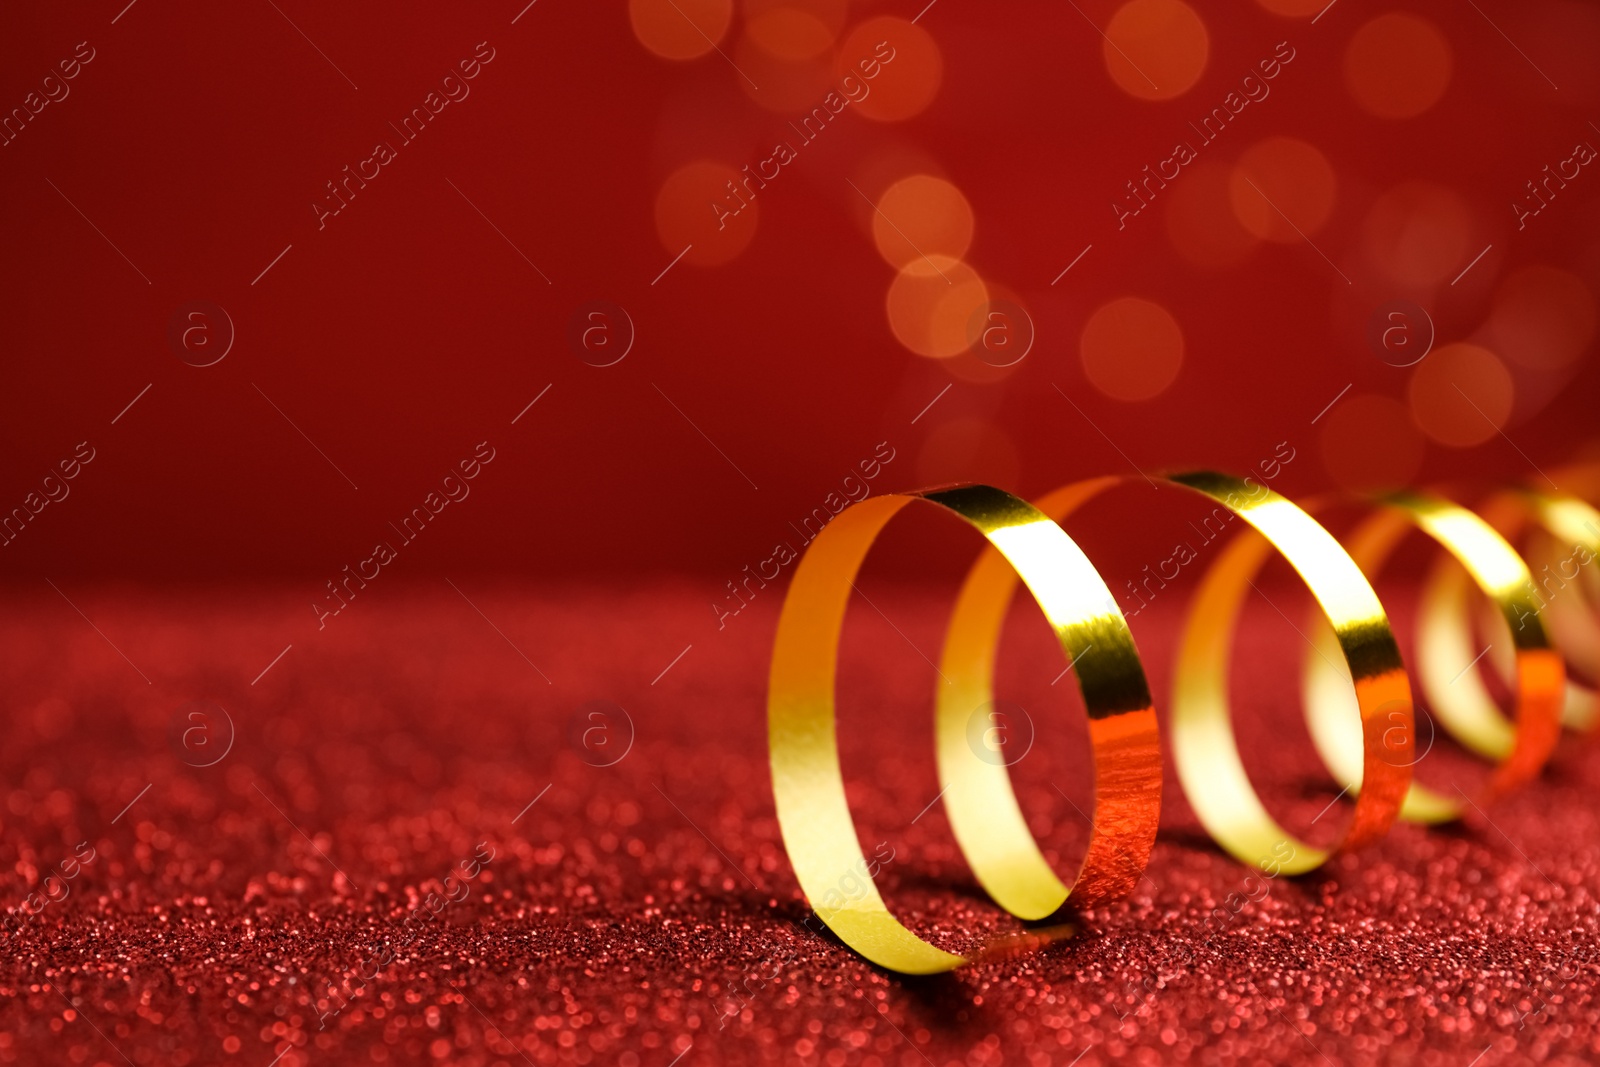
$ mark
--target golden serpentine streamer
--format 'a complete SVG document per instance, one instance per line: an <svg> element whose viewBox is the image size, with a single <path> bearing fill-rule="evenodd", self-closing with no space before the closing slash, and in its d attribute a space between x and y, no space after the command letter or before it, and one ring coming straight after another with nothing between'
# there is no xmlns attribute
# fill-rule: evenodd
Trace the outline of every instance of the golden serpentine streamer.
<svg viewBox="0 0 1600 1067"><path fill-rule="evenodd" d="M1600 551L1600 513L1577 496L1518 489L1490 499L1478 514L1435 495L1389 495L1343 546L1303 507L1248 479L1194 471L1151 479L1195 493L1243 520L1249 529L1227 545L1205 572L1182 632L1170 709L1172 750L1183 791L1212 838L1238 860L1272 874L1300 874L1383 835L1397 818L1435 824L1487 804L1539 774L1563 725L1587 730L1600 716L1596 691L1567 680L1568 659L1589 679L1600 678L1600 627L1586 607L1552 590L1580 580L1600 603L1596 568L1585 568ZM1084 908L1128 895L1146 867L1159 822L1162 764L1155 706L1132 635L1103 578L1060 524L1084 503L1129 478L1107 477L1071 484L1030 504L997 488L972 485L865 499L846 508L812 541L796 569L780 617L769 677L769 735L775 799L784 843L800 884L821 920L862 956L888 969L915 974L938 973L969 962L926 941L896 920L871 882L852 900L833 890L867 866L847 802L836 740L834 703L838 644L855 576L882 528L910 504L953 512L987 541L957 596L940 659L935 741L941 794L956 839L981 885L1000 906L1025 921L1053 916L1070 900ZM1305 710L1318 754L1354 801L1351 823L1330 849L1311 846L1281 827L1256 794L1241 760L1231 721L1227 667L1236 617L1256 573L1274 549L1296 570L1316 601L1303 673ZM1004 761L982 759L966 736L971 710L990 703L1001 626L1020 580L1042 610L1078 680L1088 719L1095 778L1090 844L1070 882L1053 870L1027 826ZM1495 764L1478 794L1435 792L1411 780L1416 761L1412 685L1386 614L1371 583L1405 533L1419 529L1445 551L1425 581L1419 608L1416 677L1439 721L1466 748ZM1515 706L1509 721L1476 672L1468 604L1469 583L1481 592L1511 636L1489 665L1502 675ZM1511 545L1527 539L1540 575Z"/></svg>

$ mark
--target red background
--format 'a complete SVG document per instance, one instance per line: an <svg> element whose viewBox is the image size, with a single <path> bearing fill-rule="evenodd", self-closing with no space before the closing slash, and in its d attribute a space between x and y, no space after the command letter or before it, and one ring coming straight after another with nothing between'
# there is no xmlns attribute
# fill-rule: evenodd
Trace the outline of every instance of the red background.
<svg viewBox="0 0 1600 1067"><path fill-rule="evenodd" d="M1364 340L1369 315L1387 299L1421 295L1443 342L1468 337L1484 322L1496 281L1522 263L1551 263L1593 284L1600 266L1600 207L1586 170L1521 234L1509 203L1544 164L1566 158L1600 104L1600 18L1581 4L1540 2L1488 12L1561 88L1556 91L1470 6L1408 3L1446 32L1456 66L1443 100L1415 121L1373 120L1341 88L1340 55L1369 9L1338 4L1314 25L1243 4L1209 10L1211 58L1197 86L1170 103L1133 100L1109 82L1098 35L1114 4L935 5L919 22L939 43L945 76L932 106L908 123L874 123L848 111L759 197L759 230L742 256L723 267L674 266L652 220L656 192L671 170L701 157L740 166L763 158L790 116L756 106L727 62L665 62L639 46L620 5L539 2L511 26L519 6L347 5L276 12L271 5L137 4L111 26L121 5L10 7L0 17L0 101L11 108L83 39L98 56L0 157L8 388L0 396L0 500L11 508L81 439L100 453L67 500L6 549L8 572L166 578L289 572L325 577L356 557L481 439L504 457L402 566L412 571L510 570L540 575L683 569L736 573L884 439L898 450L878 490L986 474L1023 494L1096 473L1139 466L1249 468L1287 438L1301 455L1278 487L1303 494L1328 484L1312 419L1341 389L1403 397L1407 373L1378 361ZM1315 241L1353 283L1350 287L1306 245L1262 244L1237 268L1206 271L1172 254L1160 219L1147 213L1118 233L1110 199L1284 39L1297 57L1205 154L1226 164L1259 138L1289 134L1319 146L1341 182L1333 217ZM1034 351L1002 382L978 385L900 347L884 322L882 295L893 275L865 235L871 210L854 190L889 151L939 170L966 192L978 224L969 259L1028 307L1038 332ZM1415 295L1385 284L1359 256L1357 228L1384 189L1421 178L1455 189L1472 207L1475 248L1494 247L1457 286ZM1077 337L1094 306L1127 293L1162 302L1184 327L1188 356L1174 386L1149 403L1125 404L1090 389L1077 359ZM428 130L319 233L311 201L483 39L497 56ZM1589 436L1598 371L1588 356L1566 377L1521 380L1509 436L1541 468L1565 459ZM633 351L609 369L580 363L565 340L573 311L595 298L625 306L638 331ZM233 351L208 369L179 363L166 341L178 305L200 298L224 306L237 328ZM918 455L942 421L973 417L1001 430L1014 461L954 465ZM1498 437L1478 449L1431 448L1421 477L1527 475L1527 462ZM254 382L361 488L355 491L251 386ZM665 392L760 489L754 491L660 395ZM446 182L474 202L554 284L547 284ZM916 13L881 3L854 5L850 16ZM62 197L63 193L138 266L134 270ZM285 13L360 87L356 89L285 20ZM1049 283L1089 243L1095 247L1057 286ZM910 420L949 382L955 385L916 426ZM514 428L509 421L548 384L553 388ZM115 427L109 422L149 382L154 386Z"/></svg>
<svg viewBox="0 0 1600 1067"><path fill-rule="evenodd" d="M1318 414L1363 396L1406 399L1416 372L1380 360L1365 336L1375 309L1401 297L1426 307L1441 343L1482 339L1503 283L1534 264L1600 285L1600 179L1587 168L1522 232L1509 205L1541 168L1600 138L1600 11L1562 0L1333 5L1313 23L1242 3L1196 3L1211 36L1205 73L1176 101L1138 101L1112 84L1100 35L1119 3L853 3L844 30L871 15L915 16L942 56L942 84L920 115L887 124L848 110L761 194L754 239L726 266L699 267L657 232L657 191L685 163L762 160L793 115L760 106L718 54L672 63L640 46L623 4L546 0L465 5L113 2L0 9L0 110L15 107L84 39L97 55L1 155L1 510L18 505L85 439L96 458L5 548L3 842L8 969L0 969L0 1059L135 1062L522 1062L616 1062L635 1067L781 1060L861 1064L1217 1061L1472 1064L1594 1056L1599 831L1591 816L1597 749L1568 737L1547 775L1480 825L1408 828L1236 912L1219 942L1202 926L1244 873L1204 836L1170 774L1150 882L1051 949L920 983L873 968L832 938L809 935L771 807L762 713L777 587L719 634L708 606L883 441L896 450L873 492L979 478L1028 496L1086 475L1202 465L1246 473L1288 441L1296 454L1272 486L1298 499L1336 487L1340 439ZM908 925L957 949L1016 924L983 899L941 822L926 712L946 581L972 540L909 520L874 559L845 642L845 761L862 841L896 843L883 892ZM1111 199L1284 39L1297 57L1204 156L1224 168L1266 137L1303 139L1331 161L1339 191L1314 243L1258 243L1231 267L1198 267L1173 251L1162 201L1119 233ZM893 270L873 248L871 205L889 178L921 169L957 184L977 219L968 261L1032 315L1035 348L1003 376L908 352L884 317ZM1470 449L1428 441L1411 481L1477 490L1550 472L1591 449L1599 372L1592 341L1558 373L1511 363L1517 397L1503 432ZM1286 699L1298 636L1254 602L1241 636L1240 736L1267 805L1304 831L1337 799ZM1454 71L1442 99L1415 120L1376 120L1345 91L1342 60L1362 24L1388 9L1425 15L1450 44ZM503 848L486 891L323 1031L318 991L487 833ZM1182 326L1186 358L1170 389L1134 404L1098 392L1080 362L1079 337L1095 308L1129 294L1161 303ZM1453 191L1469 206L1459 284L1394 285L1362 236L1384 194L1419 179ZM1040 755L1018 769L1019 793L1053 862L1078 856L1089 790L1078 715L1040 714ZM496 458L345 615L320 632L306 605L486 439ZM1114 588L1170 553L1190 514L1137 488L1069 524ZM320 231L311 202L483 40L496 50L470 89ZM226 762L201 771L173 743L175 710L204 697L229 709L239 741ZM588 366L568 344L573 313L594 299L625 307L638 340L616 366ZM1010 698L1055 709L1058 653L1025 604L1030 630L1004 653ZM175 310L198 299L226 308L238 337L214 367L187 366L167 337ZM576 714L599 698L627 708L636 745L614 768L594 768L571 733ZM1133 624L1161 703L1191 571ZM18 906L82 839L101 855L72 896L24 929ZM794 965L725 1030L716 1017L781 943ZM1442 742L1429 775L1483 772ZM1405 623L1404 566L1380 590ZM722 44L737 54L746 4ZM1155 975L1175 991L1134 996Z"/></svg>

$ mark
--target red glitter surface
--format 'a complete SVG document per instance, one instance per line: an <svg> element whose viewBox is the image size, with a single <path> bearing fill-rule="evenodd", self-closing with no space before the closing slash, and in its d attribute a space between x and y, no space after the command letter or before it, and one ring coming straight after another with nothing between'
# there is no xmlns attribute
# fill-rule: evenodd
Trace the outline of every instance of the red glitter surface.
<svg viewBox="0 0 1600 1067"><path fill-rule="evenodd" d="M1215 848L1167 771L1160 839L1132 899L1062 919L1074 932L937 978L909 979L869 965L810 919L784 852L769 785L764 696L782 553L859 495L976 480L1030 497L1080 476L1203 467L1256 476L1297 501L1342 488L1569 481L1561 465L1594 451L1600 276L1600 9L1579 0L1199 3L712 0L0 4L0 291L0 511L7 613L0 617L0 1064L608 1064L671 1067L768 1062L889 1067L1141 1063L1588 1063L1596 1059L1596 751L1569 737L1538 782L1459 827L1408 827L1303 879L1262 880ZM938 799L931 720L945 588L877 584L922 575L942 541L888 532L847 627L839 731L852 811L885 899L920 936L960 952L1028 931L985 897L960 855ZM1295 704L1300 592L1265 579L1287 616L1252 598L1235 665L1240 745L1268 806L1297 832L1325 841L1348 810L1315 757ZM1058 648L1025 603L1000 661L1009 724L1035 742L1011 771L1044 854L1069 874L1087 839L1092 788L1082 722ZM1084 545L1121 603L1199 580L1174 545L1210 536L1127 496L1097 511ZM1164 714L1181 587L1132 619ZM1471 789L1485 768L1424 733L1426 780Z"/></svg>
<svg viewBox="0 0 1600 1067"><path fill-rule="evenodd" d="M537 591L478 580L386 589L307 635L258 676L284 640L284 588L14 590L3 626L9 721L4 766L0 1062L98 1064L598 1063L634 1067L769 1062L875 1065L1193 1063L1580 1064L1600 1053L1594 938L1600 922L1595 746L1569 736L1541 780L1469 825L1426 830L1409 826L1305 879L1256 880L1206 838L1169 774L1161 831L1149 872L1130 900L1075 916L1076 936L929 979L879 971L812 924L785 857L774 815L765 752L764 683L776 594L716 632L694 587ZM893 850L877 879L890 904L918 932L954 949L1019 927L972 882L937 803L928 700L941 611L929 593L889 587L852 612L842 673L841 730L847 779L865 849ZM1261 674L1237 693L1240 741L1267 803L1291 827L1315 829L1343 814L1298 722L1289 667L1303 645L1271 610L1247 616L1236 670ZM1033 751L1014 768L1020 799L1052 861L1066 869L1081 854L1088 794L1074 709L1019 694L1039 728ZM236 724L234 744L213 767L185 764L183 705L202 696L219 702ZM1048 695L1061 664L1036 622L1014 628L1001 667ZM1159 695L1165 691L1177 602L1132 620ZM489 855L463 898L405 932L406 915L476 855ZM608 739L581 736L596 698L627 708L635 737L613 715ZM1424 778L1466 765L1441 745L1420 767ZM68 895L25 917L46 876ZM85 840L94 861L71 866Z"/></svg>

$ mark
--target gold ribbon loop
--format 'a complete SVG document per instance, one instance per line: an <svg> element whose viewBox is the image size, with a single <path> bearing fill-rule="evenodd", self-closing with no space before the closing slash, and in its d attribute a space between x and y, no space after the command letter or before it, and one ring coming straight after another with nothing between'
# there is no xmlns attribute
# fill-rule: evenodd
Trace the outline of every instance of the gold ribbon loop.
<svg viewBox="0 0 1600 1067"><path fill-rule="evenodd" d="M1172 712L1173 752L1186 796L1211 835L1237 859L1275 874L1297 874L1317 868L1334 852L1357 848L1388 831L1410 782L1413 739L1411 691L1387 616L1359 567L1327 531L1299 507L1263 486L1203 471L1172 478L1221 504L1254 528L1229 544L1204 576L1186 624L1175 677ZM1360 722L1359 792L1351 824L1333 850L1314 847L1289 833L1268 814L1250 783L1238 752L1228 708L1228 667L1234 624L1251 580L1271 549L1276 549L1304 579L1333 634L1333 650L1343 663L1343 684L1353 687L1355 708L1340 708L1344 723Z"/></svg>
<svg viewBox="0 0 1600 1067"><path fill-rule="evenodd" d="M769 680L769 725L774 788L780 827L799 882L822 921L863 956L883 966L909 973L934 973L960 966L967 958L936 948L894 919L870 879L857 899L846 900L834 888L866 866L846 800L836 741L834 702L838 643L853 579L878 533L902 507L919 500L956 514L978 529L1028 587L1056 633L1068 661L1104 649L1093 668L1083 663L1080 682L1090 714L1111 727L1091 730L1098 760L1104 744L1119 755L1119 764L1096 784L1115 799L1107 820L1116 829L1093 837L1079 881L1089 885L1121 885L1143 870L1159 813L1160 762L1154 713L1132 639L1104 583L1072 540L1046 514L1014 496L986 486L969 486L920 494L884 496L860 502L840 513L810 545L795 572L781 613ZM951 753L941 732L940 767L957 796L946 798L961 844L977 849L986 886L1035 918L1051 913L1066 899L1068 890L1050 870L1020 815L1002 766L996 778L965 742L965 717L988 700L981 696L958 712L965 758ZM980 808L1001 789L1010 806ZM962 672L968 697L978 693L969 670ZM1131 835L1125 827L1130 817L1141 829ZM1105 861L1112 872L1104 875L1093 865Z"/></svg>
<svg viewBox="0 0 1600 1067"><path fill-rule="evenodd" d="M938 765L946 809L954 834L976 877L995 901L1019 918L1040 919L1058 910L1070 895L1086 908L1128 894L1144 871L1159 822L1161 771L1158 724L1142 666L1127 624L1099 573L1069 536L1037 538L1025 546L1015 532L996 531L967 576L952 612L940 670L951 683L938 689L936 716ZM1087 854L1070 889L1061 882L1042 855L1018 805L1004 760L986 759L968 742L971 714L993 701L993 673L1001 629L1021 575L1058 634L1083 694L1095 764L1095 799ZM1031 507L1053 527L1081 502L1117 480L1103 479L1054 493ZM1032 575L1047 576L1053 590L1044 595ZM1055 602L1069 606L1065 614L1051 607Z"/></svg>
<svg viewBox="0 0 1600 1067"><path fill-rule="evenodd" d="M1441 498L1401 493L1384 500L1384 507L1356 529L1349 541L1351 553L1367 575L1375 578L1407 530L1420 529L1445 549L1448 554L1426 584L1418 612L1418 675L1432 710L1450 733L1471 750L1498 763L1480 800L1491 800L1537 776L1557 741L1565 676L1563 660L1552 648L1532 602L1531 574L1521 558L1484 518ZM1466 602L1468 577L1495 606L1510 632L1503 640L1514 653L1516 725L1508 723L1471 669L1486 650L1474 649ZM1313 737L1326 765L1345 784L1354 790L1355 740L1341 724L1347 717L1338 697L1338 685L1317 657L1305 660L1305 706ZM1438 823L1458 817L1470 801L1466 790L1452 796L1414 782L1401 808L1402 819Z"/></svg>

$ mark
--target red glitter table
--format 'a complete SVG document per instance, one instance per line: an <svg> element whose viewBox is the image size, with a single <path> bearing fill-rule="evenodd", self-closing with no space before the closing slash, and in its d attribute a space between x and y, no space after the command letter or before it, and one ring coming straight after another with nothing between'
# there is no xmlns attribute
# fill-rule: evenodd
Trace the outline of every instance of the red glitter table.
<svg viewBox="0 0 1600 1067"><path fill-rule="evenodd" d="M613 1063L631 1067L760 1062L882 1065L1159 1063L1590 1063L1600 1051L1595 985L1600 851L1596 748L1569 736L1540 782L1466 827L1408 827L1306 879L1255 880L1205 838L1169 772L1162 828L1149 872L1130 901L1077 916L1078 936L932 979L909 979L873 968L812 923L781 849L768 778L763 690L777 595L715 629L697 585L544 591L470 578L383 591L316 631L298 588L12 589L5 623L4 971L0 973L0 1062L98 1064ZM852 611L842 671L841 736L857 825L889 904L918 932L958 951L1017 924L984 898L960 858L937 802L930 706L941 614L923 592L889 587ZM1290 667L1300 645L1271 612L1246 619L1239 656L1264 676L1238 693L1239 736L1266 801L1293 827L1315 830L1344 816L1300 726ZM1038 731L1032 751L1014 767L1020 799L1051 859L1069 868L1087 837L1081 717L1064 699L1048 637L1038 621L1009 638L1001 668ZM225 707L237 733L224 757L202 768L182 739L185 703L205 696ZM1132 623L1162 700L1177 603L1152 607ZM407 912L454 892L463 862L476 869L461 900L406 928ZM1471 766L1441 742L1421 768L1440 783ZM632 720L587 718L591 700L614 700ZM47 876L66 897L25 918Z"/></svg>

